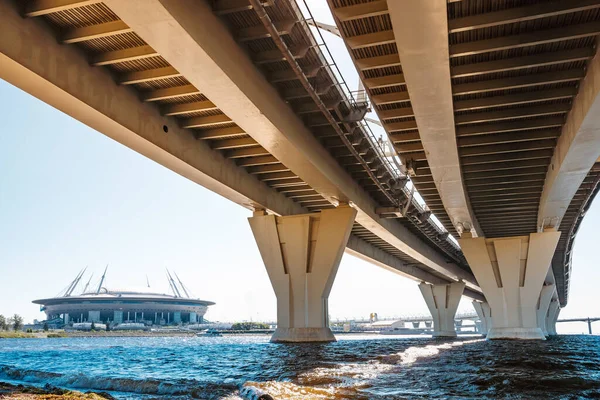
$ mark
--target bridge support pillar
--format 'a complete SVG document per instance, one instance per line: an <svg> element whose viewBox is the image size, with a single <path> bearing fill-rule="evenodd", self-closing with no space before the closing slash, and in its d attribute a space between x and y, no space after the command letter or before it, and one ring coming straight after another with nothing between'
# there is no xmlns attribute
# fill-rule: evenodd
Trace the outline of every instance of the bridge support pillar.
<svg viewBox="0 0 600 400"><path fill-rule="evenodd" d="M555 291L555 287L554 283L549 285L544 285L541 290L538 301L537 316L538 327L541 329L545 336L550 335L547 329L546 322L549 310L550 303L553 295Z"/></svg>
<svg viewBox="0 0 600 400"><path fill-rule="evenodd" d="M492 325L487 334L487 339L545 339L545 335L538 326L537 313L539 296L561 233L553 230L524 236L488 239L484 238L472 238L468 232L464 233L459 242L465 256L491 308Z"/></svg>
<svg viewBox="0 0 600 400"><path fill-rule="evenodd" d="M435 285L422 283L419 286L433 319L433 337L457 337L454 320L459 303L465 287L465 283L461 282L456 282L449 284L439 284Z"/></svg>
<svg viewBox="0 0 600 400"><path fill-rule="evenodd" d="M487 302L473 301L472 303L475 310L480 320L479 328L480 334L486 335L491 327L492 323L491 314L491 310L489 305Z"/></svg>
<svg viewBox="0 0 600 400"><path fill-rule="evenodd" d="M559 301L556 299L551 300L546 318L546 327L549 335L557 335L556 330L556 322L558 318L560 312L560 308Z"/></svg>
<svg viewBox="0 0 600 400"><path fill-rule="evenodd" d="M250 225L266 268L277 299L277 328L271 339L272 342L323 342L336 341L328 325L328 298L356 216L356 210L348 206L341 206L331 210L324 210L319 213L287 216L280 217L259 212L249 219Z"/></svg>

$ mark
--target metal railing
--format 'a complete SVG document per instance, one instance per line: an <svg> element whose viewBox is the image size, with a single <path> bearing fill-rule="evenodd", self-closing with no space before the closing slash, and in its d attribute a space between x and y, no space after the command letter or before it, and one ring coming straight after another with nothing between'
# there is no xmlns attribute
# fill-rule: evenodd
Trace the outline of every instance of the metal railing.
<svg viewBox="0 0 600 400"><path fill-rule="evenodd" d="M288 4L292 7L290 11L296 15L312 42L311 46L316 52L342 97L342 101L351 110L370 106L369 97L365 90L351 91L348 85L324 39L320 29L315 27L315 19L306 0L289 0ZM385 154L385 149L373 132L364 118L355 122L391 178L401 180L410 178L399 169ZM406 199L411 199L410 206L417 210L419 214L429 211L427 205L421 205L415 197L411 195L411 190L405 186L402 191ZM426 220L432 228L439 234L445 234L449 232L440 224L430 217ZM449 236L444 240L456 250L460 251L458 243ZM357 101L357 97L361 97L361 101ZM299 6L298 1L302 4L303 8ZM401 203L400 199L396 200Z"/></svg>

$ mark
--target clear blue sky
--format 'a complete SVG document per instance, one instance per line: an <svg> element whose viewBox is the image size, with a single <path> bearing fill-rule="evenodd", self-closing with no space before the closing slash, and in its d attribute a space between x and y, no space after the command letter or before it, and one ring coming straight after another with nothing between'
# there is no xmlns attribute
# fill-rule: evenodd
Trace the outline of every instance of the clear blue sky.
<svg viewBox="0 0 600 400"><path fill-rule="evenodd" d="M153 289L164 292L169 291L163 268L175 270L197 297L217 302L207 315L209 320L275 320L275 298L248 224L249 211L164 168L0 80L0 116L2 123L0 134L0 315L22 314L27 321L44 316L30 300L57 295L86 264L98 280L105 265L110 263L106 284L110 288L145 287L147 274ZM415 282L345 254L329 300L332 318L366 317L371 311L386 316L429 313ZM600 291L596 288L600 278L595 227L600 221L600 206L596 203L586 216L576 242L570 301L560 316L600 316ZM349 82L357 82L356 74L339 38L325 37ZM322 6L312 8L318 20L331 23L329 12ZM582 323L558 327L562 331L583 332L586 328ZM472 311L470 301L463 299L459 310Z"/></svg>

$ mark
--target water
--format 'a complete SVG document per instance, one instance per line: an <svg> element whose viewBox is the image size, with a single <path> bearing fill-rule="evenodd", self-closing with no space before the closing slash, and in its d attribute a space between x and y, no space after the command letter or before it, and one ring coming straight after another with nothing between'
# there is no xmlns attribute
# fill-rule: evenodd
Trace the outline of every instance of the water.
<svg viewBox="0 0 600 400"><path fill-rule="evenodd" d="M236 399L240 385L251 384L266 390L277 399L474 399L486 398L509 399L600 399L600 336L561 336L546 341L526 342L502 341L490 342L474 337L440 341L422 337L357 336L340 336L337 343L317 345L285 345L268 343L268 336L241 336L237 337L167 338L98 338L12 339L0 340L0 380L40 385L47 383L57 386L83 390L109 391L119 399L219 399Z"/></svg>

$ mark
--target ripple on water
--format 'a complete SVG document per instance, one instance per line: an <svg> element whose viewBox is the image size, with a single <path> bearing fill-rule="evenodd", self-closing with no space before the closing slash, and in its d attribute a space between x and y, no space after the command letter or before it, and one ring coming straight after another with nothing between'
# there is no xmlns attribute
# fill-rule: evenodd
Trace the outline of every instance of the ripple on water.
<svg viewBox="0 0 600 400"><path fill-rule="evenodd" d="M434 340L429 338L381 337L342 339L336 343L283 345L269 343L266 336L245 336L213 338L83 338L8 340L0 342L0 380L38 384L49 384L77 389L113 391L121 399L152 398L173 398L236 399L237 389L244 384L250 384L271 394L277 399L418 399L423 398L456 399L480 398L539 399L556 398L561 399L600 398L600 336L569 336L553 338L545 342L489 341L478 339Z"/></svg>

